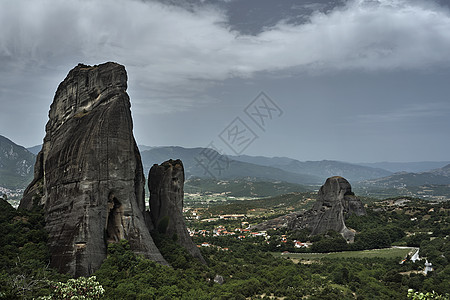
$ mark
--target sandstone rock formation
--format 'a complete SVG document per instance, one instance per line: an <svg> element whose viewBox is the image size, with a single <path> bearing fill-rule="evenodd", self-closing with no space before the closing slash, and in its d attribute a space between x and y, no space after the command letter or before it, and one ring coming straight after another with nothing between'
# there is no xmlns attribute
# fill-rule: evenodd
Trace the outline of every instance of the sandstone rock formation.
<svg viewBox="0 0 450 300"><path fill-rule="evenodd" d="M345 218L351 214L362 215L366 214L363 204L352 192L350 183L344 178L339 176L335 176L327 179L325 183L320 189L318 193L318 198L312 209L303 213L299 213L287 226L291 229L297 229L306 228L310 230L312 235L320 234L332 230L339 232L348 242L353 242L355 233L347 228L345 224Z"/></svg>
<svg viewBox="0 0 450 300"><path fill-rule="evenodd" d="M114 63L106 63L95 66L79 65L70 71L57 90L50 110L43 147L36 160L34 181L27 188L20 204L20 208L31 208L34 202L44 205L51 257L51 266L62 272L77 276L89 275L98 268L106 256L107 243L125 239L129 241L132 250L162 264L167 264L153 242L144 219L145 204L144 195L144 177L141 159L132 131L132 122L129 97L126 92L127 84L127 76L124 66Z"/></svg>
<svg viewBox="0 0 450 300"><path fill-rule="evenodd" d="M171 237L175 236L178 244L184 247L193 256L197 258L204 264L205 261L196 245L193 242L187 230L182 212L183 206L184 192L183 188L184 184L184 167L180 159L177 160L170 160L166 161L160 165L154 164L149 172L148 186L150 193L150 198L149 202L152 225L156 229L162 233L169 235Z"/></svg>

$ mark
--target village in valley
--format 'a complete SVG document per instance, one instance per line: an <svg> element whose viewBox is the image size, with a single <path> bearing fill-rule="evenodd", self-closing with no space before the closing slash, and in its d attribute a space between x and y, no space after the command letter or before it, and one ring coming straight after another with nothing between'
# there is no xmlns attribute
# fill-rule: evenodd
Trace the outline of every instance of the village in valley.
<svg viewBox="0 0 450 300"><path fill-rule="evenodd" d="M314 243L320 244L331 237L313 237L304 232L294 234L281 223L287 220L285 214L292 214L294 209L288 199L285 206L281 200L277 207L265 207L260 203L270 203L270 198L260 199L243 199L230 198L225 194L217 194L212 197L213 201L207 201L208 195L203 195L202 201L192 201L192 194L188 196L183 211L190 235L199 248L212 248L222 251L231 251L239 244L251 245L264 251L268 251L279 257L288 258L294 262L309 263L327 257L398 257L397 261L400 265L407 264L416 264L418 269L410 272L414 272L426 275L433 270L433 263L426 257L422 257L420 250L421 240L426 235L431 237L439 233L431 229L423 232L425 221L431 227L439 228L439 224L443 221L450 211L447 202L432 202L410 197L396 197L383 200L365 199L365 207L371 216L384 219L390 223L409 224L405 229L395 228L398 234L396 238L392 236L389 242L381 241L359 251L352 251L320 253L314 253L319 247L314 247ZM316 202L316 192L296 195L298 201L304 205L295 209L304 210ZM273 223L274 227L261 229L256 225L269 219L281 221ZM350 217L349 226L356 227L360 231L359 225ZM385 229L394 231L394 225L388 225ZM246 210L242 207L253 207L248 203L254 203L254 207ZM346 250L356 250L347 246ZM196 194L197 200L201 197ZM420 228L419 232L414 231Z"/></svg>
<svg viewBox="0 0 450 300"><path fill-rule="evenodd" d="M266 230L254 230L249 222L253 218L247 216L244 214L233 214L219 215L213 218L200 219L195 209L187 208L183 209L185 216L189 216L190 211L191 216L185 219L196 220L196 228L202 228L201 224L206 224L210 223L219 224L222 222L229 225L223 225L207 226L210 230L202 229L195 229L187 228L190 236L194 238L221 237L230 237L239 240L259 238L259 242L268 244L270 243L271 237ZM289 243L292 243L293 248L306 248L310 246L310 242L294 240L290 240ZM198 247L215 247L222 250L227 251L230 249L221 247L205 241L198 245ZM276 246L280 247L284 244L288 243L288 236L285 234L280 234L278 240L279 244ZM277 228L273 228L272 232L276 232Z"/></svg>

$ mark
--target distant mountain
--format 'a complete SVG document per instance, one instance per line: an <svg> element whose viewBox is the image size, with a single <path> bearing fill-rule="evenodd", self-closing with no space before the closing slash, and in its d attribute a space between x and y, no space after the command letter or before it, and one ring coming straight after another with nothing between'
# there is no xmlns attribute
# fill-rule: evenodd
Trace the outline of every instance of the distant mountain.
<svg viewBox="0 0 450 300"><path fill-rule="evenodd" d="M149 150L155 148L155 147L144 145L138 145L138 147L141 152L144 151Z"/></svg>
<svg viewBox="0 0 450 300"><path fill-rule="evenodd" d="M12 189L21 188L25 188L28 183L33 179L33 171L35 160L35 155L23 147L16 144L7 138L0 135L0 187Z"/></svg>
<svg viewBox="0 0 450 300"><path fill-rule="evenodd" d="M245 178L251 181L281 181L298 184L307 185L314 185L323 184L322 179L316 176L290 172L286 170L278 168L239 161L220 154L212 149L198 148L166 147L159 147L141 152L144 169L146 175L153 164L159 164L164 161L170 159L181 159L183 162L187 179L192 176L201 178L230 179Z"/></svg>
<svg viewBox="0 0 450 300"><path fill-rule="evenodd" d="M232 159L240 161L252 163L267 166L278 166L282 165L282 166L291 164L297 161L297 160L291 158L285 157L274 157L256 156L241 155L237 156L230 156Z"/></svg>
<svg viewBox="0 0 450 300"><path fill-rule="evenodd" d="M384 169L390 171L394 173L401 172L411 172L413 173L429 171L435 169L441 168L449 164L450 164L450 161L425 161L421 162L387 162L365 163L357 163L360 165L364 166Z"/></svg>
<svg viewBox="0 0 450 300"><path fill-rule="evenodd" d="M395 188L407 186L437 185L450 185L450 163L444 167L425 172L413 173L404 172L396 173L392 175L387 177L370 180L365 181L360 183L369 186L374 186L386 188Z"/></svg>
<svg viewBox="0 0 450 300"><path fill-rule="evenodd" d="M38 145L32 147L26 148L26 149L35 155L37 155L40 151L42 148L42 144Z"/></svg>
<svg viewBox="0 0 450 300"><path fill-rule="evenodd" d="M343 177L350 181L354 181L354 182L388 176L392 174L392 172L383 169L364 166L344 162L328 160L316 161L306 161L304 162L289 158L281 157L277 157L271 158L259 156L254 157L252 156L240 155L242 156L232 156L232 159L250 163L259 164L285 170L290 172L309 175L319 177L323 181L329 177L338 175Z"/></svg>

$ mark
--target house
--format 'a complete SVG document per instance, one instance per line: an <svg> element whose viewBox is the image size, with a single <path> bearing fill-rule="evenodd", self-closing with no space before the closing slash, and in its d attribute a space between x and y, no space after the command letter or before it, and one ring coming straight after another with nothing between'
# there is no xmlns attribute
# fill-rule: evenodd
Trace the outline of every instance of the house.
<svg viewBox="0 0 450 300"><path fill-rule="evenodd" d="M308 245L299 241L294 241L294 247L297 248L307 248L308 246Z"/></svg>
<svg viewBox="0 0 450 300"><path fill-rule="evenodd" d="M250 235L251 236L255 237L258 236L264 236L266 235L262 232L251 232Z"/></svg>
<svg viewBox="0 0 450 300"><path fill-rule="evenodd" d="M424 274L426 275L429 273L427 272L431 272L433 271L432 264L431 262L428 262L428 260L426 260L425 265Z"/></svg>
<svg viewBox="0 0 450 300"><path fill-rule="evenodd" d="M410 259L412 262L416 262L417 260L421 260L419 256L419 249L417 249L417 250L412 256Z"/></svg>
<svg viewBox="0 0 450 300"><path fill-rule="evenodd" d="M245 218L245 215L243 214L231 214L229 215L220 215L219 218L222 219L226 219L224 220L230 219L234 219Z"/></svg>

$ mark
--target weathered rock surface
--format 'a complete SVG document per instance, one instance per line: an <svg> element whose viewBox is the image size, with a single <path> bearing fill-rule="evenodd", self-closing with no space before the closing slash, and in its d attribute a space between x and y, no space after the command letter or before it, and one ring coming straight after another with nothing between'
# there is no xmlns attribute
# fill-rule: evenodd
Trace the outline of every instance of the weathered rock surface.
<svg viewBox="0 0 450 300"><path fill-rule="evenodd" d="M339 176L335 176L327 179L325 183L320 189L318 193L318 198L311 210L295 212L261 223L251 228L255 230L266 230L274 228L279 228L286 227L291 230L300 229L308 229L312 235L325 233L330 230L338 231L348 242L353 242L355 233L347 228L345 224L345 220L349 215L354 214L360 216L366 214L365 208L360 200L352 192L350 183L344 178Z"/></svg>
<svg viewBox="0 0 450 300"><path fill-rule="evenodd" d="M168 160L160 165L154 164L149 172L148 181L148 185L150 193L150 198L149 202L152 226L161 232L171 236L176 236L178 244L184 247L193 256L197 258L204 264L205 261L196 245L193 242L187 230L182 212L183 207L184 193L183 187L185 178L184 173L184 168L181 160Z"/></svg>
<svg viewBox="0 0 450 300"><path fill-rule="evenodd" d="M141 159L132 131L132 122L129 97L126 92L127 84L127 76L124 66L114 63L107 63L96 66L79 65L70 71L57 90L50 110L43 147L36 160L34 179L25 192L19 207L29 209L37 201L44 206L51 254L51 266L65 273L70 273L76 276L89 275L98 268L106 256L107 243L125 239L129 241L132 250L162 264L167 264L154 243L146 226L143 213L145 209L144 188L144 177Z"/></svg>
<svg viewBox="0 0 450 300"><path fill-rule="evenodd" d="M345 224L345 218L351 214L362 215L366 214L363 204L352 192L350 183L344 178L339 176L335 176L327 179L325 183L320 189L318 193L318 198L312 209L303 213L299 213L295 219L291 220L288 226L291 229L297 229L306 228L310 230L312 235L320 234L332 230L339 232L348 241L353 242L355 233L347 228Z"/></svg>

